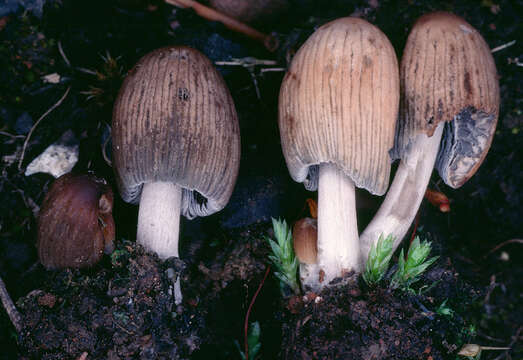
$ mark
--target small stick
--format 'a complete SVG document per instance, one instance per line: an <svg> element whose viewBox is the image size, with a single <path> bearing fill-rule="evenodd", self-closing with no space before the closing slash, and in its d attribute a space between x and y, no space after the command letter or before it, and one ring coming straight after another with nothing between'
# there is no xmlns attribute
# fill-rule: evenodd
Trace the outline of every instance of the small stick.
<svg viewBox="0 0 523 360"><path fill-rule="evenodd" d="M499 244L489 251L483 258L486 258L493 253L506 245L513 243L516 243L523 244L523 239L510 239Z"/></svg>
<svg viewBox="0 0 523 360"><path fill-rule="evenodd" d="M245 317L244 326L244 344L245 356L246 360L249 360L248 337L248 329L249 317L253 306L258 295L261 290L264 283L270 271L271 266L269 265L268 265L264 276L258 288L253 297L249 306Z"/></svg>
<svg viewBox="0 0 523 360"><path fill-rule="evenodd" d="M63 50L61 43L61 41L58 41L58 48L59 52L61 55L64 61L67 65L69 67L71 67L70 61L68 59Z"/></svg>
<svg viewBox="0 0 523 360"><path fill-rule="evenodd" d="M513 40L505 44L499 46L492 49L491 48L491 53L493 53L497 52L514 45L516 42L516 40Z"/></svg>
<svg viewBox="0 0 523 360"><path fill-rule="evenodd" d="M18 165L18 169L21 170L21 166L23 161L27 145L32 134L35 129L42 120L50 113L62 103L67 96L71 88L71 86L69 86L62 97L41 116L32 127L29 132L24 142L23 146L22 151Z"/></svg>
<svg viewBox="0 0 523 360"><path fill-rule="evenodd" d="M8 293L2 278L0 276L0 297L4 307L10 319L18 334L20 334L23 328L22 323L22 319L20 314L16 308L11 298Z"/></svg>
<svg viewBox="0 0 523 360"><path fill-rule="evenodd" d="M0 135L8 136L9 137L14 139L17 138L25 138L25 136L23 135L14 135L4 131L0 131Z"/></svg>
<svg viewBox="0 0 523 360"><path fill-rule="evenodd" d="M265 34L239 21L213 9L199 3L193 0L165 0L165 2L178 7L185 8L191 8L200 16L208 20L221 22L228 28L232 30L243 34L262 43L269 51L273 52L278 48L279 44L277 40L274 36Z"/></svg>

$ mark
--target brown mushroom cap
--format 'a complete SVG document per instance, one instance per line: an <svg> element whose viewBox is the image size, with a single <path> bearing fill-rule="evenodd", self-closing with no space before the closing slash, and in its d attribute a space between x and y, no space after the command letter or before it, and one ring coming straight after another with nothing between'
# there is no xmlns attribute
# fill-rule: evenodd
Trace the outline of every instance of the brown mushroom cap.
<svg viewBox="0 0 523 360"><path fill-rule="evenodd" d="M44 199L38 218L38 253L40 261L47 269L52 269L68 267L78 268L91 266L100 260L104 251L107 253L112 252L115 233L115 224L112 216L113 194L106 182L91 175L75 175L68 173L54 181Z"/></svg>
<svg viewBox="0 0 523 360"><path fill-rule="evenodd" d="M335 20L319 28L305 43L296 54L282 84L279 101L279 123L283 152L291 175L295 181L302 182L310 190L317 189L318 163L335 163L357 186L379 195L385 192L389 182L390 164L389 150L392 148L399 101L399 79L397 59L394 50L386 36L376 27L361 19L348 17Z"/></svg>
<svg viewBox="0 0 523 360"><path fill-rule="evenodd" d="M490 49L477 30L460 17L446 12L437 12L422 16L415 24L408 38L401 64L401 86L403 94L400 111L403 118L399 125L394 149L392 153L394 158L403 158L411 141L417 134L424 133L431 137L439 122L447 122L442 144L436 165L444 182L453 187L459 187L473 175L485 157L493 138L499 111L499 87L495 65Z"/></svg>
<svg viewBox="0 0 523 360"><path fill-rule="evenodd" d="M256 22L267 18L273 15L282 13L288 6L288 0L209 0L210 6L217 10L238 20L246 22Z"/></svg>
<svg viewBox="0 0 523 360"><path fill-rule="evenodd" d="M196 50L188 47L166 47L152 52L144 56L126 77L114 106L113 119L113 153L117 182L122 197L126 202L139 203L142 185L148 182L172 182L182 187L182 213L188 218L207 215L220 210L225 206L232 192L239 168L240 148L239 125L232 98L225 83L208 58Z"/></svg>
<svg viewBox="0 0 523 360"><path fill-rule="evenodd" d="M293 229L293 244L295 253L300 263L309 264L317 264L317 220L310 218L303 218L295 222Z"/></svg>

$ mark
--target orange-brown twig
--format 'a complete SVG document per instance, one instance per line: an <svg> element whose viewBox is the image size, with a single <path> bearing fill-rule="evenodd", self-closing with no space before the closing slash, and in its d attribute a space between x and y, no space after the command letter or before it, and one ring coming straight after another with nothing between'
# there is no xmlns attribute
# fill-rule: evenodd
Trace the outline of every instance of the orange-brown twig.
<svg viewBox="0 0 523 360"><path fill-rule="evenodd" d="M208 20L221 22L228 28L232 30L243 34L262 43L270 52L275 51L279 45L277 40L274 36L265 34L239 21L213 9L199 3L199 2L192 0L165 0L165 2L178 7L185 8L191 8L200 16Z"/></svg>
<svg viewBox="0 0 523 360"><path fill-rule="evenodd" d="M268 265L264 276L261 282L250 303L245 317L244 324L244 346L245 356L246 360L249 360L248 336L248 331L249 317L253 306L257 297L263 286L270 271L271 266L269 265Z"/></svg>

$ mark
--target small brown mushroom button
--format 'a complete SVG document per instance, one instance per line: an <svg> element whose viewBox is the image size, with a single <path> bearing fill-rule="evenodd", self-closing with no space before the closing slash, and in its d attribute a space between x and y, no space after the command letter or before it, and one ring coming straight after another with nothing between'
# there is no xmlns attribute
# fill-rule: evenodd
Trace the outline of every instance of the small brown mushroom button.
<svg viewBox="0 0 523 360"><path fill-rule="evenodd" d="M196 50L188 47L179 46L162 48L145 55L127 75L114 106L113 119L113 155L117 182L123 201L140 204L138 218L137 241L161 258L178 257L178 242L180 213L189 219L209 215L220 210L227 204L233 189L239 169L240 147L239 125L233 101L224 81L207 57Z"/></svg>
<svg viewBox="0 0 523 360"><path fill-rule="evenodd" d="M48 269L66 268L67 267L78 268L91 266L100 260L104 252L109 254L114 250L115 224L112 216L113 198L112 191L105 181L92 175L74 175L70 173L62 176L54 181L44 199L38 218L38 241L37 245L40 262Z"/></svg>
<svg viewBox="0 0 523 360"><path fill-rule="evenodd" d="M293 229L293 245L295 253L301 264L317 264L317 220L310 218L303 218L295 222Z"/></svg>
<svg viewBox="0 0 523 360"><path fill-rule="evenodd" d="M399 244L413 221L424 195L434 166L438 169L440 175L447 185L457 188L464 184L477 170L488 152L495 132L499 110L499 87L496 68L490 49L477 30L460 17L446 12L435 12L421 17L415 24L407 40L401 64L401 84L402 98L395 144L392 154L394 158L401 159L397 172L385 199L376 216L361 235L363 257L367 256L370 249L382 233L396 237L395 246Z"/></svg>
<svg viewBox="0 0 523 360"><path fill-rule="evenodd" d="M282 147L289 172L295 181L303 183L308 190L318 190L318 267L307 272L307 279L301 271L302 283L314 289L320 288L329 283L332 279L352 270L360 271L361 263L355 205L355 186L364 188L374 194L382 195L388 187L390 168L389 151L393 145L399 102L399 79L397 59L393 48L385 35L376 27L361 19L351 17L338 19L320 27L303 45L296 54L281 86L279 101L279 124Z"/></svg>

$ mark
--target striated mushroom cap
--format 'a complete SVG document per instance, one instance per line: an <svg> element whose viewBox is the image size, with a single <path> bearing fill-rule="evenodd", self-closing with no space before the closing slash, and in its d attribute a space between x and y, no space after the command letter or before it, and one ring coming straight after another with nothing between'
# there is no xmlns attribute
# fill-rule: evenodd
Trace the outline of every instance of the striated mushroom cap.
<svg viewBox="0 0 523 360"><path fill-rule="evenodd" d="M295 181L303 183L308 190L317 189L318 164L325 162L335 163L358 186L366 189L374 194L382 195L388 186L390 171L389 151L392 147L399 103L399 79L397 59L393 48L386 36L376 27L361 19L348 17L335 20L321 27L304 43L295 56L282 84L279 100L279 125L283 151L290 174Z"/></svg>
<svg viewBox="0 0 523 360"><path fill-rule="evenodd" d="M183 187L181 210L183 215L190 219L195 217L208 215L220 210L227 204L233 189L239 169L240 153L239 124L232 98L223 79L206 56L189 47L165 47L147 54L138 62L125 79L114 106L112 132L114 165L118 187L125 202L139 203L143 183L151 182L171 182Z"/></svg>
<svg viewBox="0 0 523 360"><path fill-rule="evenodd" d="M91 175L75 175L68 173L54 181L44 199L38 218L38 253L40 261L47 269L53 269L69 267L76 268L87 267L93 265L101 259L103 252L110 253L114 249L115 225L112 215L113 199L113 192L104 180Z"/></svg>
<svg viewBox="0 0 523 360"><path fill-rule="evenodd" d="M209 0L210 6L221 12L241 21L250 23L260 21L268 18L272 15L279 15L288 8L288 0Z"/></svg>
<svg viewBox="0 0 523 360"><path fill-rule="evenodd" d="M402 118L399 124L393 158L403 158L408 151L410 142L417 134L424 133L431 137L439 122L447 122L443 139L436 165L441 176L448 185L455 188L459 187L474 174L486 155L493 139L499 111L499 87L495 65L490 49L477 30L460 17L446 12L435 12L421 17L415 24L407 40L401 64L401 81L402 97L400 113Z"/></svg>

